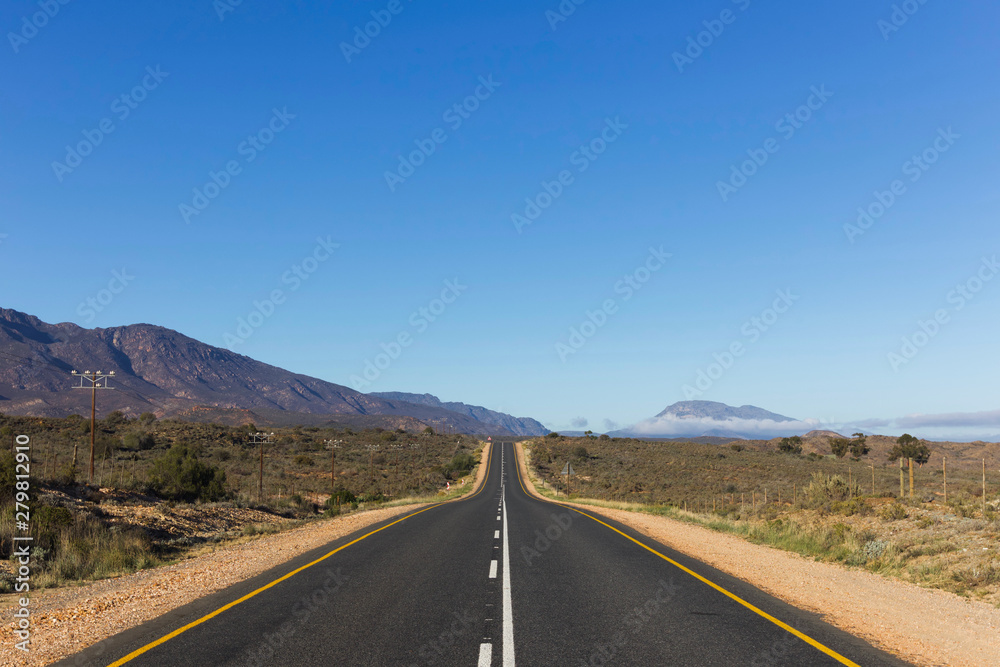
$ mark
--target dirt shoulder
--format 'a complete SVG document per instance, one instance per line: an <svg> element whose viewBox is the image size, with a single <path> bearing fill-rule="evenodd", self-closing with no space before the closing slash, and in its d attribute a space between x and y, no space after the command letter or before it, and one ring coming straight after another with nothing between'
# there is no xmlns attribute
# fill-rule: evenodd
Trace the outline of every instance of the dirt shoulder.
<svg viewBox="0 0 1000 667"><path fill-rule="evenodd" d="M1000 664L1000 610L988 604L967 600L948 592L926 589L908 583L888 579L868 572L809 560L795 554L750 543L737 537L668 518L577 503L566 503L591 513L603 515L628 526L661 543L751 584L797 607L820 614L827 622L917 665L992 666ZM537 492L526 467L523 449L517 444L519 470L527 489L539 499L548 500Z"/></svg>
<svg viewBox="0 0 1000 667"><path fill-rule="evenodd" d="M27 656L13 647L13 642L6 640L0 644L0 664L34 666L51 664L118 633L158 617L193 601L255 576L300 555L353 532L422 507L430 503L414 503L359 512L236 543L222 543L214 550L171 565L77 586L43 590L31 593L31 651ZM13 636L13 595L5 595L1 601L0 622L8 639ZM465 494L473 493L485 480L489 449L487 445L474 482Z"/></svg>

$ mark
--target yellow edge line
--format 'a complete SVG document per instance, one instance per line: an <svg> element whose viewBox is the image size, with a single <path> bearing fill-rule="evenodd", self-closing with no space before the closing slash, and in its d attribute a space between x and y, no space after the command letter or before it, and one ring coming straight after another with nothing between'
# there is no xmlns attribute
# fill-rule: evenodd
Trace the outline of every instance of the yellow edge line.
<svg viewBox="0 0 1000 667"><path fill-rule="evenodd" d="M489 457L487 461L487 470L482 484L478 490L468 497L433 505L403 517L353 540L309 563L304 565L224 606L140 648L112 663L107 667L117 667L131 661L154 648L187 631L250 599L301 572L325 560L338 552L363 540L368 537L419 514L444 505L450 502L468 500L479 494L485 487L488 480L492 459L492 447L490 447Z"/></svg>
<svg viewBox="0 0 1000 667"><path fill-rule="evenodd" d="M542 501L575 511L606 527L622 536L718 591L781 628L792 634L841 663L850 667L861 667L858 664L841 655L812 638L780 620L774 617L708 579L603 521L575 507L544 499ZM520 475L520 466L516 465L519 483L529 497ZM517 457L517 448L515 443L515 457Z"/></svg>

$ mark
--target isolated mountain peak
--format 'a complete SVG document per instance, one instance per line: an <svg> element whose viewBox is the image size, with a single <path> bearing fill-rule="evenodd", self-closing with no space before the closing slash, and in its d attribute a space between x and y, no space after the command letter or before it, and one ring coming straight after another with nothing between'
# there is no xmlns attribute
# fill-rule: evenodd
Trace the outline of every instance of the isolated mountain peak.
<svg viewBox="0 0 1000 667"><path fill-rule="evenodd" d="M694 400L690 401L683 401L672 404L655 416L657 418L692 419L708 419L722 421L735 419L748 420L768 420L778 422L795 421L794 419L751 405L743 405L738 407L730 406L724 403L704 400Z"/></svg>

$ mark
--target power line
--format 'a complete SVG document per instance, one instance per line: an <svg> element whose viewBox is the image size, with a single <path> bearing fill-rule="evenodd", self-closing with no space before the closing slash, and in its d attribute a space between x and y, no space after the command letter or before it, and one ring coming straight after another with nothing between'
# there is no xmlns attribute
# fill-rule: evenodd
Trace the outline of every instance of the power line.
<svg viewBox="0 0 1000 667"><path fill-rule="evenodd" d="M71 375L80 378L80 385L72 389L91 389L92 395L91 440L90 454L89 483L93 484L94 467L96 423L96 397L98 389L114 389L109 386L110 379L115 375L114 370L107 374L100 371L93 372L87 371L81 374L74 370ZM77 449L74 445L73 471L75 471L77 460ZM85 381L91 384L86 386Z"/></svg>

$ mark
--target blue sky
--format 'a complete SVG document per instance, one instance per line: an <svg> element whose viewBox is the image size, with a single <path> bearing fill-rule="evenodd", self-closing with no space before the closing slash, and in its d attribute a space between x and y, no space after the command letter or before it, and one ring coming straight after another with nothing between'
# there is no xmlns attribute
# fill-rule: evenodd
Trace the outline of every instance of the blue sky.
<svg viewBox="0 0 1000 667"><path fill-rule="evenodd" d="M0 207L0 258L6 271L0 304L55 321L102 327L148 321L285 368L369 391L418 391L538 418L550 427L630 425L685 397L757 405L792 417L833 423L994 410L1000 281L975 282L996 272L998 191L997 5L986 2L913 2L894 17L893 2L766 3L756 0L683 3L584 2L569 16L557 15L559 2L343 2L322 10L305 3L199 1L147 4L6 2L0 13ZM844 232L863 208L875 211L892 201L865 229ZM1000 420L978 416L977 429L1000 434Z"/></svg>

